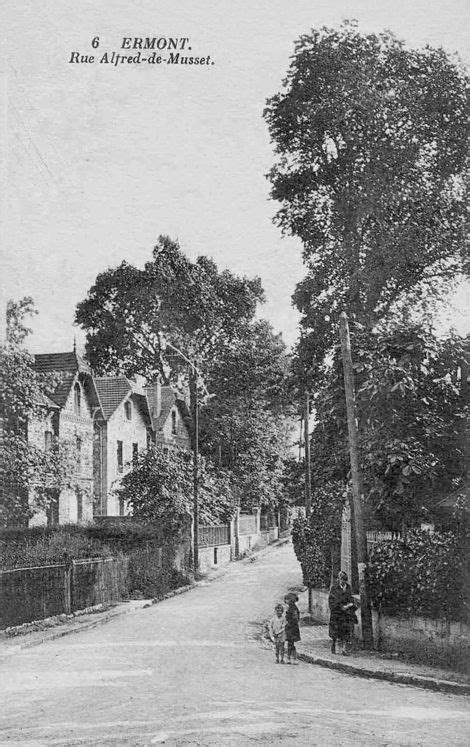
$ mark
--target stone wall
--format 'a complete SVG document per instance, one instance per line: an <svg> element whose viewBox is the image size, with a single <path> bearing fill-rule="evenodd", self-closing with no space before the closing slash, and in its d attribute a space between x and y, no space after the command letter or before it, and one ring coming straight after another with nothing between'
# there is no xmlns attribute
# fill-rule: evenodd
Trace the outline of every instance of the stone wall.
<svg viewBox="0 0 470 747"><path fill-rule="evenodd" d="M379 614L375 609L372 614L374 645L378 651L402 654L406 658L437 665L454 667L458 669L468 670L470 659L470 626L462 623L415 616L405 617L393 617ZM315 589L312 593L312 615L315 620L325 623L329 623L328 591ZM354 631L355 638L360 641L362 637L360 609L357 614L359 622ZM355 594L354 599L359 609L359 597Z"/></svg>
<svg viewBox="0 0 470 747"><path fill-rule="evenodd" d="M199 571L204 572L212 568L216 568L225 565L230 562L231 558L232 558L231 545L221 545L214 547L207 547L199 548L198 552L199 560Z"/></svg>
<svg viewBox="0 0 470 747"><path fill-rule="evenodd" d="M470 670L470 626L463 623L413 616L402 618L374 614L373 624L375 644L380 651L391 652L398 652L409 658L435 665L447 666L466 671Z"/></svg>

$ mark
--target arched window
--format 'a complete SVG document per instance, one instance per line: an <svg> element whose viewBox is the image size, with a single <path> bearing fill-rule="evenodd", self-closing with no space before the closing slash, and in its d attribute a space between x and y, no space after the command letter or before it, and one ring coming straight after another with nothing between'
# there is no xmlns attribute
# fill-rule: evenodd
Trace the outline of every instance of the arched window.
<svg viewBox="0 0 470 747"><path fill-rule="evenodd" d="M177 435L177 419L176 412L173 410L171 413L171 430L173 435Z"/></svg>
<svg viewBox="0 0 470 747"><path fill-rule="evenodd" d="M130 401L126 401L124 406L125 410L125 415L127 420L131 420L132 418L132 405Z"/></svg>
<svg viewBox="0 0 470 747"><path fill-rule="evenodd" d="M80 384L77 382L74 387L74 410L75 414L80 415L81 409L81 391Z"/></svg>

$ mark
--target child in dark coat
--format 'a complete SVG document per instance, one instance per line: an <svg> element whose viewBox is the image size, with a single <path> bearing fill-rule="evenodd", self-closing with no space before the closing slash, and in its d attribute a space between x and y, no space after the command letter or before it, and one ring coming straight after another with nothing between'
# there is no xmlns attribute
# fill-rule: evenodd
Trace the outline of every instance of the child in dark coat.
<svg viewBox="0 0 470 747"><path fill-rule="evenodd" d="M295 643L301 640L299 626L300 612L293 599L287 598L286 599L288 606L286 613L285 612L286 624L285 632L287 643L287 663L298 664Z"/></svg>

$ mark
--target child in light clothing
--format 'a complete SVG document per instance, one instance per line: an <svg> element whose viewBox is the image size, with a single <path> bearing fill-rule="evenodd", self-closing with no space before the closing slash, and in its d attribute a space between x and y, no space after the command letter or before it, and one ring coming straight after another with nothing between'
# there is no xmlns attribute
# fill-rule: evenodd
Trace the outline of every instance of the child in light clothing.
<svg viewBox="0 0 470 747"><path fill-rule="evenodd" d="M285 618L283 605L279 604L275 606L275 613L269 622L268 629L269 627L269 636L275 647L275 651L276 663L284 663L284 649L286 637L285 632L286 620Z"/></svg>

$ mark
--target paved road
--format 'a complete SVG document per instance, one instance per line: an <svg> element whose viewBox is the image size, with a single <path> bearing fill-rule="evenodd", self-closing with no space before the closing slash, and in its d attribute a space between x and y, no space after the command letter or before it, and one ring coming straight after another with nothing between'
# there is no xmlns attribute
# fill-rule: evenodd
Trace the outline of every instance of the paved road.
<svg viewBox="0 0 470 747"><path fill-rule="evenodd" d="M470 744L470 711L465 697L434 693L408 687L356 678L304 663L296 667L275 665L273 655L259 640L259 623L271 612L274 602L301 579L291 546L272 551L252 564L234 564L222 579L147 609L116 618L105 626L56 640L0 660L0 744L53 745L161 744L194 745L218 744L359 745L406 744L441 745Z"/></svg>

